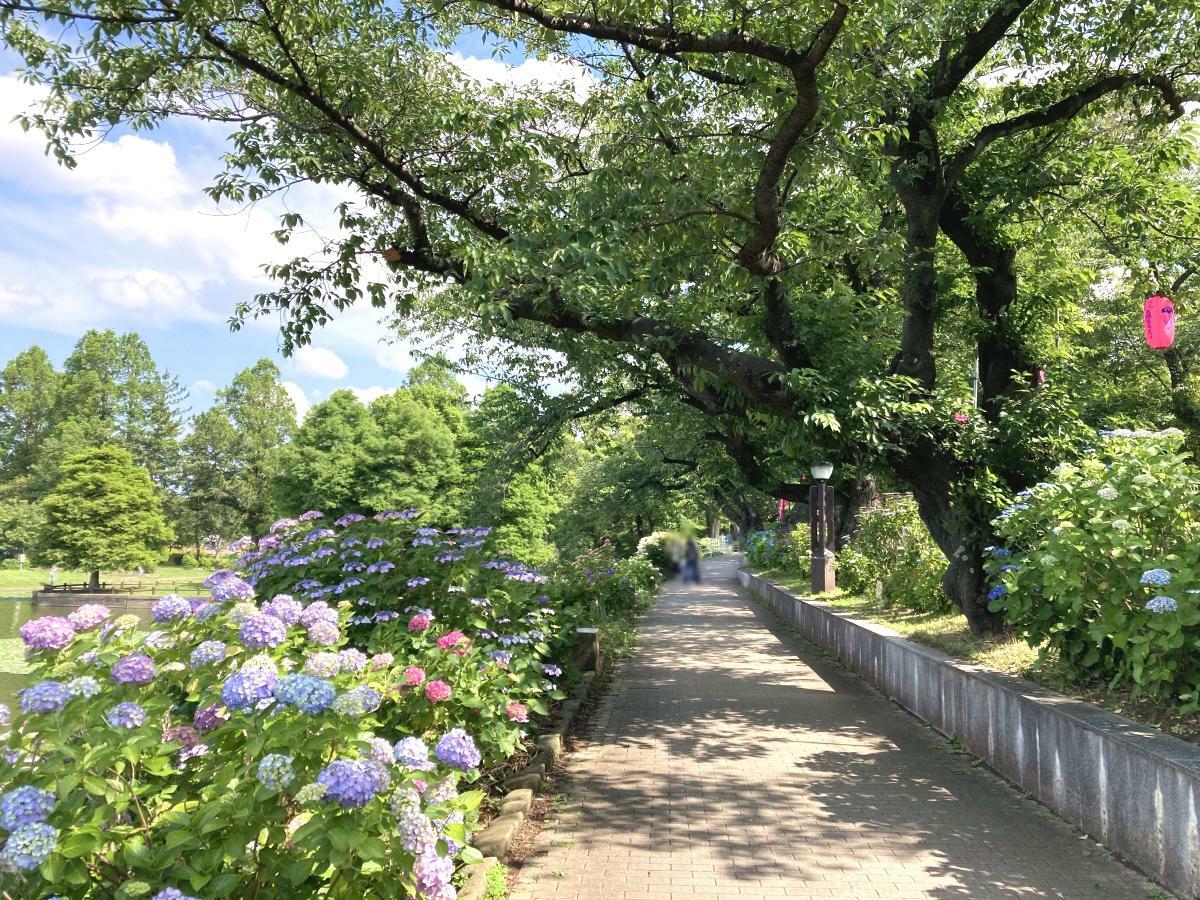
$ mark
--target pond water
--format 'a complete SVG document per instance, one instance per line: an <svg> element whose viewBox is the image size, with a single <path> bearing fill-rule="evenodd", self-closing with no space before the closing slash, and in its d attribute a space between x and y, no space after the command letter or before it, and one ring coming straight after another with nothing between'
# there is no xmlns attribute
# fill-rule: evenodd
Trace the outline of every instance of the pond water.
<svg viewBox="0 0 1200 900"><path fill-rule="evenodd" d="M20 626L34 616L31 601L27 598L0 598L0 701L14 707L15 692L28 684L28 667L24 659L24 647L18 633Z"/></svg>

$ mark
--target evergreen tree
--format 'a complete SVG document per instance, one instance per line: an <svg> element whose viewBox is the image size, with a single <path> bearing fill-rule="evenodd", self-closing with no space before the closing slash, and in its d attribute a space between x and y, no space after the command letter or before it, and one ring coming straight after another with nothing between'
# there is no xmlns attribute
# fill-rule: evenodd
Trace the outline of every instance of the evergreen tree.
<svg viewBox="0 0 1200 900"><path fill-rule="evenodd" d="M364 500L363 478L370 458L379 443L379 429L369 412L350 390L339 390L311 409L282 455L276 482L276 492L283 511L294 515L311 508L334 512L362 509Z"/></svg>
<svg viewBox="0 0 1200 900"><path fill-rule="evenodd" d="M195 548L198 556L206 537L215 535L227 540L250 531L248 515L245 510L247 499L253 495L253 488L244 477L247 466L240 464L238 435L225 408L219 405L193 418L191 431L182 444L182 482L183 492L179 536Z"/></svg>
<svg viewBox="0 0 1200 900"><path fill-rule="evenodd" d="M461 506L463 471L459 460L456 436L452 428L438 412L436 406L428 406L416 400L410 390L404 389L378 399L371 405L370 412L377 429L376 441L362 471L361 503L366 509L420 508L429 521L444 524L457 524L462 512Z"/></svg>
<svg viewBox="0 0 1200 900"><path fill-rule="evenodd" d="M90 587L98 589L100 571L153 564L173 536L163 517L160 498L147 470L136 465L129 451L119 447L106 445L75 452L65 457L60 465L61 480L41 504L46 516L41 536L42 555L51 563L90 570Z"/></svg>

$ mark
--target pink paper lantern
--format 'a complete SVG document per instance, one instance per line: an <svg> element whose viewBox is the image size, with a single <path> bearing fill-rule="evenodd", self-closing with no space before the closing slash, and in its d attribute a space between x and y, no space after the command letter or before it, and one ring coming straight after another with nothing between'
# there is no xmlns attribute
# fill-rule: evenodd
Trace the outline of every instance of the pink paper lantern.
<svg viewBox="0 0 1200 900"><path fill-rule="evenodd" d="M1175 333L1175 308L1170 298L1155 292L1146 299L1144 306L1144 336L1149 347L1160 350L1168 348L1173 344Z"/></svg>

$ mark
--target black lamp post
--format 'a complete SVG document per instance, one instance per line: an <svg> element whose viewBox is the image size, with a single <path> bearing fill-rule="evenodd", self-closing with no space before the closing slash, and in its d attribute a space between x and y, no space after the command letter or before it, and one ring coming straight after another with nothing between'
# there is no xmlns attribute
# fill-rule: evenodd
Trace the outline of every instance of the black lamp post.
<svg viewBox="0 0 1200 900"><path fill-rule="evenodd" d="M833 490L826 482L831 477L834 467L832 463L825 461L811 463L810 470L815 482L810 488L811 582L811 589L814 594L832 591L835 587L834 560L835 532Z"/></svg>

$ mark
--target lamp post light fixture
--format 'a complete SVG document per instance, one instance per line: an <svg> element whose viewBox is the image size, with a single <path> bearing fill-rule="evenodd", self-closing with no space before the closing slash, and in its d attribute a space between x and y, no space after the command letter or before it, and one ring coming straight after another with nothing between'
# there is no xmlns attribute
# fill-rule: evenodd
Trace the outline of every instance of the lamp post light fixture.
<svg viewBox="0 0 1200 900"><path fill-rule="evenodd" d="M832 591L835 587L834 559L835 533L833 489L826 482L832 475L835 466L829 461L816 461L809 466L815 482L810 488L811 587L814 594Z"/></svg>

